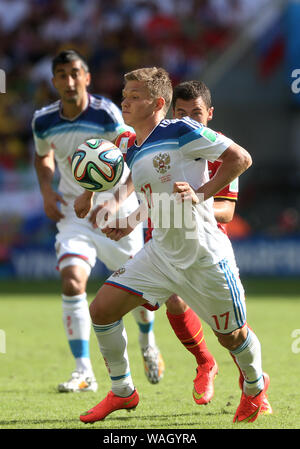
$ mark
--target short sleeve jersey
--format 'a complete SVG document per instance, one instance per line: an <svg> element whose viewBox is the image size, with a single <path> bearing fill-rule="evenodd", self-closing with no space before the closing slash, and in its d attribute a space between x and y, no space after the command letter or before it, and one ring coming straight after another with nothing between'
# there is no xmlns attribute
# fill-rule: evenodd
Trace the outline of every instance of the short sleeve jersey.
<svg viewBox="0 0 300 449"><path fill-rule="evenodd" d="M176 223L174 204L172 197L173 185L175 181L186 181L196 190L209 180L207 160L213 162L231 145L232 141L223 135L216 132L189 118L161 121L140 146L135 143L127 150L126 160L132 172L132 178L136 192L144 195L147 199L150 217L154 225L152 244L155 250L175 265L182 268L190 266L195 260L199 260L203 265L215 263L225 256L228 249L228 239L217 227L213 212L213 199L201 202L191 208L191 223ZM162 201L162 196L167 201L171 200L171 212ZM168 224L163 219L170 220ZM184 219L188 215L184 212Z"/></svg>
<svg viewBox="0 0 300 449"><path fill-rule="evenodd" d="M36 151L39 156L45 156L53 149L60 175L59 190L66 196L75 197L79 195L83 192L83 188L78 185L73 178L71 171L71 159L74 152L83 141L93 138L102 138L110 141L114 141L118 135L125 131L132 129L125 125L119 108L110 100L104 97L96 95L89 95L89 99L87 107L77 117L70 119L63 116L61 109L61 102L57 101L35 112L32 122L32 128ZM128 174L125 169L124 176Z"/></svg>
<svg viewBox="0 0 300 449"><path fill-rule="evenodd" d="M214 198L220 199L224 199L228 200L237 201L238 197L238 178L237 178L219 192L214 195ZM126 131L117 137L116 144L121 150L125 159L126 159L126 154L128 149L135 144L136 134L129 131ZM217 160L213 162L208 161L208 170L209 178L213 177L222 163L222 162ZM150 218L148 221L148 229L146 233L145 240L147 241L151 239L152 235L152 226ZM227 233L225 224L218 223L218 227L225 233Z"/></svg>

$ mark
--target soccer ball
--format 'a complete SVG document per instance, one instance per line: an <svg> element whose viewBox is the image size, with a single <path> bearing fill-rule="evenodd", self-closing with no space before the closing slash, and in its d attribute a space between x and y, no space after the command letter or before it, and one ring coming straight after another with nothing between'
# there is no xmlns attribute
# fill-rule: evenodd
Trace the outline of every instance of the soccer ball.
<svg viewBox="0 0 300 449"><path fill-rule="evenodd" d="M109 190L117 184L121 178L124 168L124 160L121 151L112 143L103 139L89 139L79 146L72 156L71 169L74 178L79 185L88 190L96 192Z"/></svg>

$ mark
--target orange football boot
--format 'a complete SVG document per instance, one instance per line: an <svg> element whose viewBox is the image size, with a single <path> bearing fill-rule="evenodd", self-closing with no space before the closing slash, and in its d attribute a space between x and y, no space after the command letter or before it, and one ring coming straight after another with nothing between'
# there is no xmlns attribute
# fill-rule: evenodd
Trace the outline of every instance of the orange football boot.
<svg viewBox="0 0 300 449"><path fill-rule="evenodd" d="M264 379L264 388L260 393L255 396L247 395L242 391L242 395L241 398L240 403L237 409L234 417L233 422L254 422L262 412L262 408L266 397L266 392L268 388L270 383L270 379L267 373L263 373Z"/></svg>
<svg viewBox="0 0 300 449"><path fill-rule="evenodd" d="M193 397L196 403L200 405L204 405L208 404L211 400L214 394L214 379L218 372L218 366L216 361L212 368L208 371L203 370L200 365L197 368L197 375L193 382L194 382Z"/></svg>
<svg viewBox="0 0 300 449"><path fill-rule="evenodd" d="M273 412L272 408L267 397L267 395L265 392L263 402L261 407L260 414L269 415L267 414L272 414ZM243 389L243 385L244 379L242 375L243 374L240 374L239 381L239 386L242 391ZM269 376L265 373L263 373L264 377L265 375Z"/></svg>
<svg viewBox="0 0 300 449"><path fill-rule="evenodd" d="M84 423L93 423L97 421L104 420L106 416L113 412L117 410L124 409L128 411L135 409L139 402L139 396L136 388L131 395L127 397L116 396L111 390L107 395L101 402L87 412L80 415L80 420Z"/></svg>

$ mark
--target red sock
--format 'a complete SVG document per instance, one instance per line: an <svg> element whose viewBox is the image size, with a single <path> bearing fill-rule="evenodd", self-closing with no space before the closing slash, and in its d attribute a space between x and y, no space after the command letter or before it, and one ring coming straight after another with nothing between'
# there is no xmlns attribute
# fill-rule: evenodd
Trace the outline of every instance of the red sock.
<svg viewBox="0 0 300 449"><path fill-rule="evenodd" d="M177 337L186 348L190 352L195 356L198 365L207 365L210 369L214 364L215 362L213 357L208 350L204 337L201 321L195 312L189 307L185 312L179 315L171 314L170 312L166 311L167 316L172 327Z"/></svg>

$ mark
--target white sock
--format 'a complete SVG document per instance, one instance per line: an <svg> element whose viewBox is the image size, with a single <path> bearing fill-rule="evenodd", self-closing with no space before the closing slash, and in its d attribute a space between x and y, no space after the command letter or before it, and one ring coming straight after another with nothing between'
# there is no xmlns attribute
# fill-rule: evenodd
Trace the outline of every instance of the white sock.
<svg viewBox="0 0 300 449"><path fill-rule="evenodd" d="M142 351L144 351L147 346L155 347L156 346L154 333L153 328L155 316L154 312L149 310L142 306L139 306L132 310L132 314L135 320L139 327L139 343Z"/></svg>
<svg viewBox="0 0 300 449"><path fill-rule="evenodd" d="M235 351L231 351L235 358L244 376L244 381L243 390L245 394L253 396L259 393L264 387L264 383L262 367L261 354L261 346L259 341L254 332L248 329L248 334L246 340Z"/></svg>
<svg viewBox="0 0 300 449"><path fill-rule="evenodd" d="M82 371L89 375L93 375L89 352L89 343L91 323L86 293L74 296L70 296L62 295L63 303L62 302L63 316L63 323L71 351L75 359L77 371Z"/></svg>
<svg viewBox="0 0 300 449"><path fill-rule="evenodd" d="M101 352L108 370L112 383L112 390L114 394L124 397L129 396L135 390L131 376L127 348L127 334L122 319L118 321L107 325L99 325L93 324L94 331L98 340L99 346Z"/></svg>

